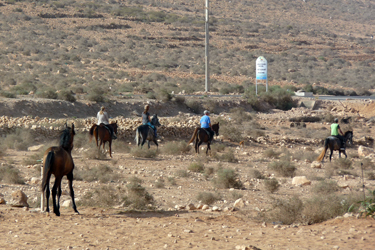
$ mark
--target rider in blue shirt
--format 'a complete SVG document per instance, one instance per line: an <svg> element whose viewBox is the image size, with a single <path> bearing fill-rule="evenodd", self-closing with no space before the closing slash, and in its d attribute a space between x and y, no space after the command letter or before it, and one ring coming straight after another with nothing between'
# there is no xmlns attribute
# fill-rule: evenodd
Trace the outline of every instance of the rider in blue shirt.
<svg viewBox="0 0 375 250"><path fill-rule="evenodd" d="M213 138L214 134L214 131L212 130L210 118L209 116L210 112L207 110L204 111L204 116L202 117L200 121L201 127L202 128L203 128L210 133L210 137L209 141L211 142Z"/></svg>

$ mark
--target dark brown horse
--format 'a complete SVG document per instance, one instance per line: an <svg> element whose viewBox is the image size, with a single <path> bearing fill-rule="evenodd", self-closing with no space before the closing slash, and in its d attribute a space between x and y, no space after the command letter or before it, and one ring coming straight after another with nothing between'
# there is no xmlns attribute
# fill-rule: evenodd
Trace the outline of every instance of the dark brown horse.
<svg viewBox="0 0 375 250"><path fill-rule="evenodd" d="M62 193L61 186L61 182L62 178L66 175L69 182L70 193L72 200L73 208L76 213L78 213L75 202L74 197L74 193L72 184L73 180L73 175L74 163L71 154L73 147L73 139L75 134L74 127L73 123L71 128L65 125L65 129L61 134L59 146L49 147L45 152L43 159L43 169L42 192L46 191L46 199L47 203L46 212L49 212L49 201L50 191L49 186L51 174L55 175L55 182L52 189L53 207L53 212L58 216L60 216L59 206L60 198ZM59 197L56 203L56 195Z"/></svg>
<svg viewBox="0 0 375 250"><path fill-rule="evenodd" d="M95 138L97 147L100 149L100 148L103 144L103 151L105 147L105 143L108 142L109 144L109 154L112 159L111 151L112 137L110 131L106 128L104 124L96 125L95 123L90 129L89 133L90 135L90 142L91 142L93 135ZM117 135L117 130L118 126L117 125L117 121L115 122L113 122L107 126L111 127L115 135L116 133ZM100 141L100 144L97 143Z"/></svg>
<svg viewBox="0 0 375 250"><path fill-rule="evenodd" d="M199 155L199 147L203 142L207 143L207 147L206 154L208 154L208 150L211 150L209 141L210 137L209 133L203 128L196 128L194 132L192 137L188 143L189 144L195 140L195 150ZM219 123L212 125L212 129L215 133L217 137L219 134Z"/></svg>
<svg viewBox="0 0 375 250"><path fill-rule="evenodd" d="M341 154L342 152L345 156L346 159L347 157L347 155L345 151L345 147L342 151L341 147L341 143L339 139L333 136L330 136L326 138L324 144L324 148L322 152L317 159L318 162L323 161L325 155L328 148L330 149L330 162L333 152L334 151L338 150L339 152L339 156L341 159ZM353 144L352 140L353 136L353 132L351 131L346 131L344 137L345 142L347 142L351 145Z"/></svg>

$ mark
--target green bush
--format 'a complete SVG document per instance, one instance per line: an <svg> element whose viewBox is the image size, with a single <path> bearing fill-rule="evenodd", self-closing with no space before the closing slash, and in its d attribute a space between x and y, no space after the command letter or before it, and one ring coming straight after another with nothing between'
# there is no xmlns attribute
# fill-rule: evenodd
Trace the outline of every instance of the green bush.
<svg viewBox="0 0 375 250"><path fill-rule="evenodd" d="M72 91L63 90L58 93L58 97L59 99L71 102L75 102L76 100L76 99L72 93L70 92Z"/></svg>
<svg viewBox="0 0 375 250"><path fill-rule="evenodd" d="M55 90L51 89L47 89L47 90L38 91L36 92L36 96L40 98L51 99L57 99L58 95Z"/></svg>

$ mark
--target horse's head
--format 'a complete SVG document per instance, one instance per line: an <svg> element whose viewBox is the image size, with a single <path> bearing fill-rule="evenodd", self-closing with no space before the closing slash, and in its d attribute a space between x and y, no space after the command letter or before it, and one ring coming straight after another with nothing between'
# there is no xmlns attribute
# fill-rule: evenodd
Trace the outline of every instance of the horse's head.
<svg viewBox="0 0 375 250"><path fill-rule="evenodd" d="M348 143L351 147L353 144L353 140L352 142L353 136L353 131L346 131L344 136L346 141L348 141Z"/></svg>
<svg viewBox="0 0 375 250"><path fill-rule="evenodd" d="M216 136L219 136L219 123L215 124L212 125L212 130L215 132Z"/></svg>
<svg viewBox="0 0 375 250"><path fill-rule="evenodd" d="M116 122L113 122L111 123L113 130L114 133L117 134L118 125L117 124L117 119Z"/></svg>
<svg viewBox="0 0 375 250"><path fill-rule="evenodd" d="M156 113L152 118L151 120L151 124L157 127L161 126L160 122L159 124L159 120Z"/></svg>
<svg viewBox="0 0 375 250"><path fill-rule="evenodd" d="M65 128L61 135L60 140L60 146L64 148L65 150L70 151L73 149L73 143L75 132L74 127L74 123L72 123L72 127L68 127L68 126L69 125L65 124Z"/></svg>

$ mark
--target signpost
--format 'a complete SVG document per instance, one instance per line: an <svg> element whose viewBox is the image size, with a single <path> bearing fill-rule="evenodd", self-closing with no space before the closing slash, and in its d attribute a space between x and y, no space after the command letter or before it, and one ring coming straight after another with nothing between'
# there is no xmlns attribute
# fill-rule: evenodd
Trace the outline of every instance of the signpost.
<svg viewBox="0 0 375 250"><path fill-rule="evenodd" d="M267 70L267 60L262 56L261 56L257 58L256 63L256 95L258 95L258 90L257 86L258 84L258 80L266 80L266 92L268 92L268 87Z"/></svg>

